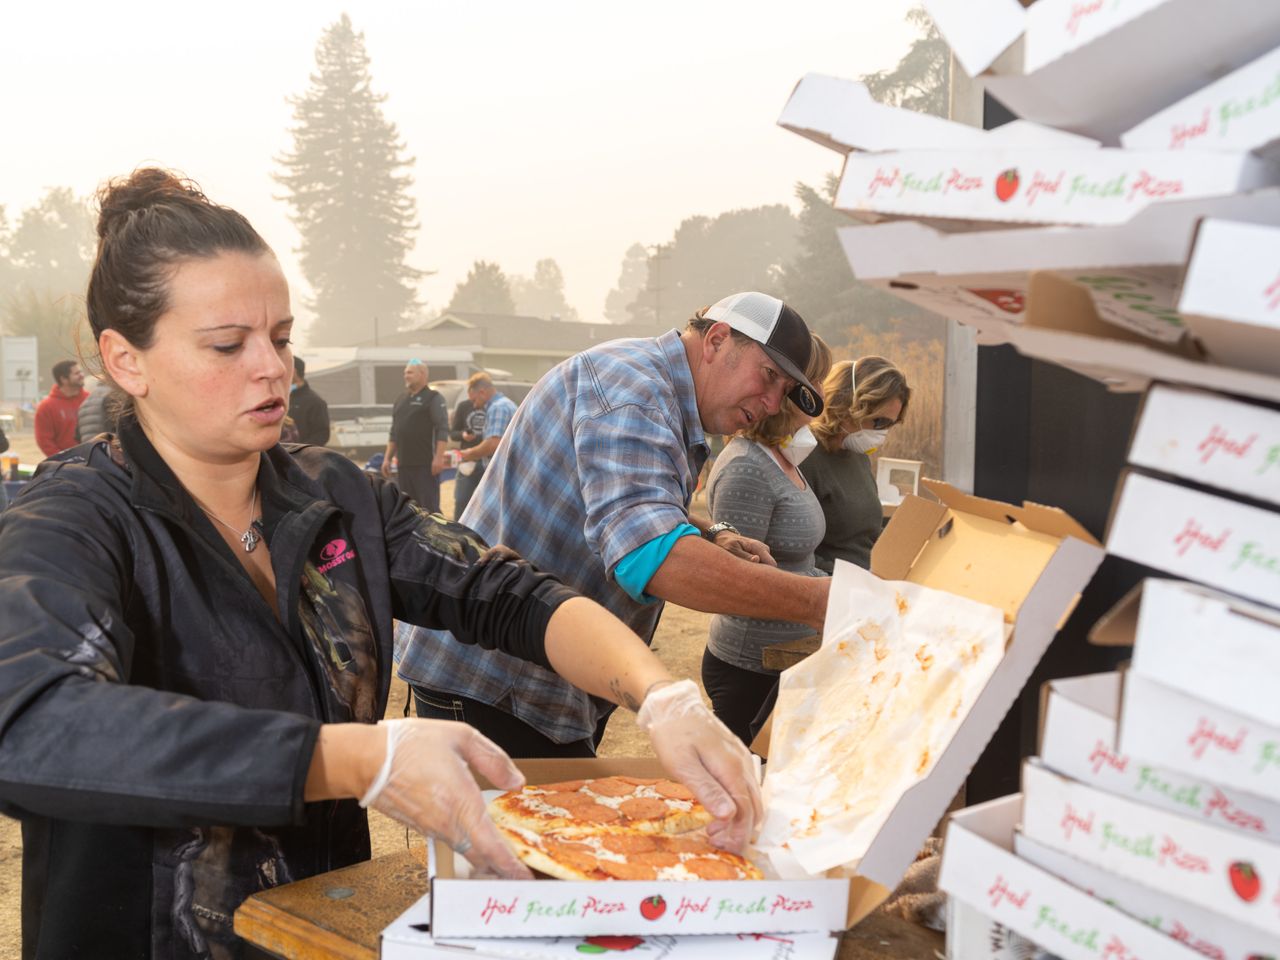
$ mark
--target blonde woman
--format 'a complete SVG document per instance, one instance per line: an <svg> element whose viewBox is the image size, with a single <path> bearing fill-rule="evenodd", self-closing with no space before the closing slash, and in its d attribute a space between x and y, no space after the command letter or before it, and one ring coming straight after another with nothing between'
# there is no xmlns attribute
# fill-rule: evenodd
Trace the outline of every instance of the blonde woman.
<svg viewBox="0 0 1280 960"><path fill-rule="evenodd" d="M755 422L739 432L719 455L708 481L708 505L713 523L728 523L745 536L765 542L781 570L812 577L824 575L815 566L814 548L824 539L823 511L798 466L817 444L808 427L811 418L787 399L779 412ZM720 614L713 617L702 665L702 678L715 713L744 743L750 743L750 725L776 682L777 673L762 667L763 649L773 644L813 634L813 629L804 624ZM815 384L824 377L832 362L829 347L815 334L806 376Z"/></svg>
<svg viewBox="0 0 1280 960"><path fill-rule="evenodd" d="M903 422L912 392L902 371L881 356L866 356L854 361L841 361L833 365L824 383L825 409L810 427L819 444L813 454L804 461L801 471L820 504L825 517L825 534L815 551L817 566L829 574L838 558L869 569L871 550L883 526L883 516L870 456L884 444L890 429Z"/></svg>

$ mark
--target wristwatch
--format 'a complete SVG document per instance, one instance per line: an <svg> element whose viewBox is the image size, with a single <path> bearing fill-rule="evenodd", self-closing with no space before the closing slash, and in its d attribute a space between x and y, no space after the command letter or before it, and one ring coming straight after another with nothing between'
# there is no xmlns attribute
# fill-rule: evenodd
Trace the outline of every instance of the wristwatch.
<svg viewBox="0 0 1280 960"><path fill-rule="evenodd" d="M736 527L725 521L720 521L710 526L705 532L704 538L712 542L714 542L717 535L721 532L727 531L739 536L741 534Z"/></svg>

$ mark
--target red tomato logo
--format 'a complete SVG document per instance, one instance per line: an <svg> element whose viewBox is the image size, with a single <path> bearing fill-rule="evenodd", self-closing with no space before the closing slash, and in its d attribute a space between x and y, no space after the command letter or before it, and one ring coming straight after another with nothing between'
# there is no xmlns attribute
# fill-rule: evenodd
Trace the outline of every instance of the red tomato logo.
<svg viewBox="0 0 1280 960"><path fill-rule="evenodd" d="M1016 168L1010 168L999 174L995 183L995 190L997 198L1002 202L1006 202L1014 196L1018 189L1020 182L1019 174Z"/></svg>
<svg viewBox="0 0 1280 960"><path fill-rule="evenodd" d="M1234 892L1244 901L1251 902L1257 898L1261 891L1261 881L1253 865L1247 862L1238 861L1231 864L1229 868L1229 879Z"/></svg>
<svg viewBox="0 0 1280 960"><path fill-rule="evenodd" d="M647 898L641 902L639 909L643 918L651 921L656 920L662 916L665 912L666 906L664 898L658 894Z"/></svg>

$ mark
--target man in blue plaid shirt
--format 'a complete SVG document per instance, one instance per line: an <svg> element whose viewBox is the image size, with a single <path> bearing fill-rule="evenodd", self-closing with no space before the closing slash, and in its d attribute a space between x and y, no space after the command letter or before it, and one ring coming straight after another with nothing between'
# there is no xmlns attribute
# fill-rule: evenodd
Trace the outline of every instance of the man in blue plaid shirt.
<svg viewBox="0 0 1280 960"><path fill-rule="evenodd" d="M804 377L813 338L801 318L781 301L761 293L741 293L700 311L683 331L673 330L656 338L611 341L572 357L544 376L517 411L461 520L491 543L506 545L611 611L650 642L665 600L706 612L800 622L821 630L830 581L778 571L766 545L720 523L706 530L692 521L687 510L708 453L707 435L730 434L778 410L785 395L812 416L822 411L821 393ZM402 625L396 637L401 676L411 684L419 716L467 721L516 757L593 756L612 705L576 689L553 673L501 653L459 644L447 633Z"/></svg>

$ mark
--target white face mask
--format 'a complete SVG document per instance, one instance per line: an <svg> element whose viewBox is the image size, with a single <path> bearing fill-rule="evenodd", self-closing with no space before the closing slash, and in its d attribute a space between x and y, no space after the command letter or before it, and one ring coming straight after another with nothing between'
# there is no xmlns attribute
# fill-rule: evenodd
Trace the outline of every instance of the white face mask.
<svg viewBox="0 0 1280 960"><path fill-rule="evenodd" d="M888 430L861 430L845 436L842 445L845 449L865 454L870 454L880 447L887 440Z"/></svg>
<svg viewBox="0 0 1280 960"><path fill-rule="evenodd" d="M808 426L803 426L780 445L779 449L783 456L794 465L798 467L816 447L817 443L816 439Z"/></svg>

